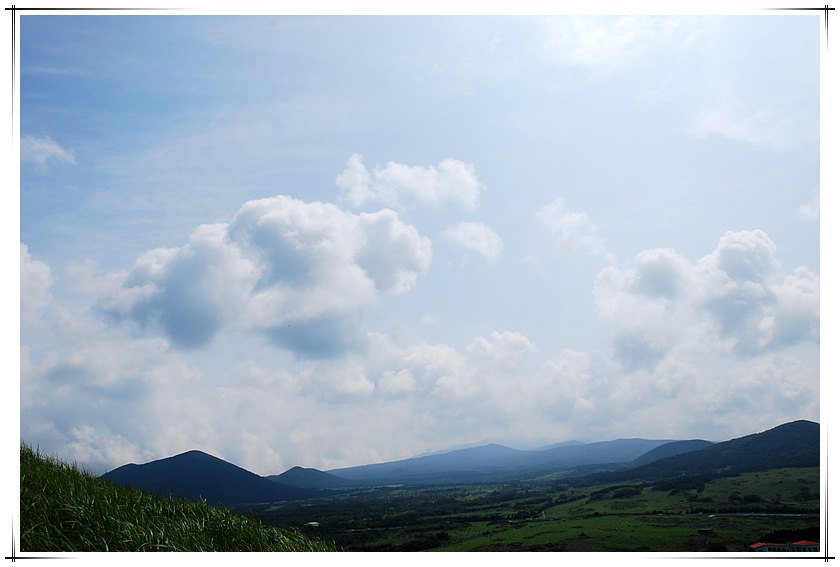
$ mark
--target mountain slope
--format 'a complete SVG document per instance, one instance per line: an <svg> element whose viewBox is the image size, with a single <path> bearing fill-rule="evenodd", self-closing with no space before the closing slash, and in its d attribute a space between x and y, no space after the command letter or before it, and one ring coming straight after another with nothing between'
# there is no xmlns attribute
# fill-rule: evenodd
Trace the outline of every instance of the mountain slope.
<svg viewBox="0 0 840 567"><path fill-rule="evenodd" d="M714 444L713 442L696 439L694 440L676 441L659 446L647 452L630 462L628 466L633 467L653 462L660 459L702 449Z"/></svg>
<svg viewBox="0 0 840 567"><path fill-rule="evenodd" d="M586 444L563 444L540 450L518 450L495 444L457 450L446 453L411 458L397 461L332 470L327 472L336 476L368 484L404 482L436 483L453 482L499 481L530 478L560 469L595 464L619 464L628 463L642 454L669 441L667 440L621 439L611 441Z"/></svg>
<svg viewBox="0 0 840 567"><path fill-rule="evenodd" d="M208 503L229 506L240 503L269 502L301 499L313 495L313 491L284 485L271 481L225 461L199 451L191 451L174 456L140 465L128 464L104 474L102 478L115 483L145 490L153 494L169 495L194 500L205 499Z"/></svg>
<svg viewBox="0 0 840 567"><path fill-rule="evenodd" d="M634 438L584 444L560 446L538 452L530 457L529 461L533 463L558 468L591 464L616 463L628 463L645 453L670 442L670 440L653 440Z"/></svg>
<svg viewBox="0 0 840 567"><path fill-rule="evenodd" d="M519 457L529 452L508 448L495 443L482 446L456 450L446 453L417 457L396 461L331 470L329 473L346 479L361 481L385 481L390 482L416 480L426 477L433 477L455 473L467 474L515 466Z"/></svg>
<svg viewBox="0 0 840 567"><path fill-rule="evenodd" d="M312 468L305 468L296 466L281 474L277 475L271 475L264 477L272 481L294 487L316 489L340 488L353 485L353 481L343 478Z"/></svg>
<svg viewBox="0 0 840 567"><path fill-rule="evenodd" d="M789 467L811 467L820 465L820 425L813 422L800 420L778 426L766 431L714 444L699 450L668 457L638 466L607 473L600 473L586 477L586 481L616 482L634 480L662 480L680 476L720 476Z"/></svg>

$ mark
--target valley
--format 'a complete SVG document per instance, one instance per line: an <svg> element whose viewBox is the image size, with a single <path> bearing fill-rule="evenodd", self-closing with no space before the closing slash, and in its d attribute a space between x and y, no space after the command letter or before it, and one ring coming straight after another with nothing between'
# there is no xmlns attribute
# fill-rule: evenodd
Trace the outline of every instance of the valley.
<svg viewBox="0 0 840 567"><path fill-rule="evenodd" d="M776 469L711 480L700 485L671 487L668 483L637 483L578 485L555 478L514 483L419 486L387 486L350 490L337 490L322 500L254 506L242 511L271 526L296 528L313 537L334 543L346 551L559 551L748 552L752 544L774 538L780 541L820 540L818 467Z"/></svg>

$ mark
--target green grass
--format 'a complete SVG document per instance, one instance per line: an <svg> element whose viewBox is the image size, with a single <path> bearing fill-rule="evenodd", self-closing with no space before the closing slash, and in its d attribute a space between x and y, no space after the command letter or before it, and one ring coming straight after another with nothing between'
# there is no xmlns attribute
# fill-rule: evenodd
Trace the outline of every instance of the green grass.
<svg viewBox="0 0 840 567"><path fill-rule="evenodd" d="M165 498L107 482L77 467L46 456L22 444L20 451L20 484L21 550L25 552L182 551L254 551L261 552L284 551L335 551L334 546L311 539L293 530L266 526L258 521L198 502Z"/></svg>
<svg viewBox="0 0 840 567"><path fill-rule="evenodd" d="M776 537L779 541L820 540L819 495L819 469L815 467L768 470L700 482L691 479L670 486L639 483L568 485L556 481L436 486L412 486L337 491L343 497L322 501L296 502L254 509L254 513L267 524L279 526L299 526L309 521L319 521L317 532L350 551L559 551L740 552L751 552L750 544ZM711 537L700 531L714 529ZM789 535L771 536L784 531Z"/></svg>

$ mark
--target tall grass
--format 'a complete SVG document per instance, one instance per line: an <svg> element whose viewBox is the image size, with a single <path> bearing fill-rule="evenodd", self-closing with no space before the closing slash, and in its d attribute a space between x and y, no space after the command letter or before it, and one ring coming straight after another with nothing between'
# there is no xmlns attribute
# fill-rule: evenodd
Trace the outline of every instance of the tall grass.
<svg viewBox="0 0 840 567"><path fill-rule="evenodd" d="M262 552L285 551L335 551L334 547L325 543L311 540L298 532L266 526L253 519L236 515L200 502L170 499L110 483L72 465L43 455L22 443L20 451L20 483L21 550L26 552L177 551L251 551Z"/></svg>

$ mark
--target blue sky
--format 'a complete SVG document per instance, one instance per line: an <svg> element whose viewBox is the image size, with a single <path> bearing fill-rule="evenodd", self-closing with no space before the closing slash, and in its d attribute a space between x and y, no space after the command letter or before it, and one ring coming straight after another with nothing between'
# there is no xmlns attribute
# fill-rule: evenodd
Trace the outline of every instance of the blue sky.
<svg viewBox="0 0 840 567"><path fill-rule="evenodd" d="M820 420L820 15L767 13L758 16L426 17L249 17L177 15L22 15L20 21L20 85L21 439L100 471L198 448L261 474L276 474L296 465L327 469L392 459L487 440L524 448L568 440L595 441L623 437L728 439L797 419Z"/></svg>

